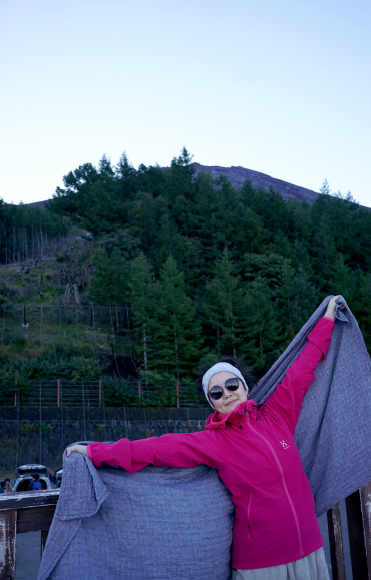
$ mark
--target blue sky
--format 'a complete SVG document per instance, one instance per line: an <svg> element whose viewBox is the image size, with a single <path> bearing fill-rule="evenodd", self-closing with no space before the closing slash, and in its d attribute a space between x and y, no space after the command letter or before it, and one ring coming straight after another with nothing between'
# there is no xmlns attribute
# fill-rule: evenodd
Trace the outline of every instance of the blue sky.
<svg viewBox="0 0 371 580"><path fill-rule="evenodd" d="M0 195L7 202L30 202L49 198L65 174L84 162L97 163L104 153L116 164L124 149L135 168L141 163L167 165L185 145L200 164L225 166L241 165L317 191L326 177L333 190L348 191L361 203L371 206L371 188L369 174L371 122L370 107L371 3L366 1L300 0L211 1L145 0L127 1L65 0L61 2L3 0L0 5L1 32L0 153Z"/></svg>

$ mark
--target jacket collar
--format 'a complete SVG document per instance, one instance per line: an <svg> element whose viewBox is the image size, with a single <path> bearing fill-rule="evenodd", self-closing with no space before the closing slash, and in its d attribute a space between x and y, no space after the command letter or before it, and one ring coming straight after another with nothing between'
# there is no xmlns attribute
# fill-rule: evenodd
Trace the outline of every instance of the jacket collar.
<svg viewBox="0 0 371 580"><path fill-rule="evenodd" d="M258 406L256 402L249 398L248 400L240 404L236 407L228 414L222 414L216 411L209 416L206 422L205 429L225 429L227 426L227 424L239 426L243 418L244 414L248 414L255 418L257 413Z"/></svg>

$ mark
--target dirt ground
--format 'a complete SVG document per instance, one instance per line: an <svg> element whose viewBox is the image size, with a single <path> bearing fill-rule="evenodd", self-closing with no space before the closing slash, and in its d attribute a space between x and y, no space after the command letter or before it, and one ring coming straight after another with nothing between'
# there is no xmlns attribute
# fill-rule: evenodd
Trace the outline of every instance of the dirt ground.
<svg viewBox="0 0 371 580"><path fill-rule="evenodd" d="M0 480L2 481L7 478L8 478L11 480L15 480L16 478L15 471L1 471L0 469Z"/></svg>

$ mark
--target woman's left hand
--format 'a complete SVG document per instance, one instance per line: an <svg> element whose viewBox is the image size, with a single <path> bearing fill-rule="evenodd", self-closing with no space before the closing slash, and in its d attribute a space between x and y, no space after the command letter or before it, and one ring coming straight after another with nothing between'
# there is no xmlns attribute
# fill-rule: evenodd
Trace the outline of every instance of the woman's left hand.
<svg viewBox="0 0 371 580"><path fill-rule="evenodd" d="M324 316L330 318L334 321L335 321L335 316L336 302L339 298L339 296L337 295L330 299L330 300L328 304L326 312ZM339 305L341 309L344 309L344 305L341 304Z"/></svg>

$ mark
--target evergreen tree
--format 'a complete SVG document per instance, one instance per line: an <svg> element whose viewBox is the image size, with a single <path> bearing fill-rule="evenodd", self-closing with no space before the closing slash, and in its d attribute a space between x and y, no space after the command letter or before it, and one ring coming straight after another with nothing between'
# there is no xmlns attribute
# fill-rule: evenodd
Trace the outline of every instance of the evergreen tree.
<svg viewBox="0 0 371 580"><path fill-rule="evenodd" d="M201 342L200 335L200 325L195 316L195 307L191 299L186 295L183 273L179 271L175 260L170 255L161 269L158 287L158 298L155 309L156 321L154 325L157 351L157 367L161 372L171 373L179 380L190 375L194 362L199 358Z"/></svg>
<svg viewBox="0 0 371 580"><path fill-rule="evenodd" d="M287 338L282 332L282 328L279 319L279 311L272 298L273 294L266 281L259 276L254 281L249 284L249 301L248 312L245 318L245 339L241 350L244 357L256 372L259 378L265 374L283 351Z"/></svg>
<svg viewBox="0 0 371 580"><path fill-rule="evenodd" d="M206 311L209 316L212 325L217 332L218 340L218 347L224 355L232 353L233 357L237 358L240 347L243 341L244 327L244 319L246 310L247 296L240 277L235 274L234 262L230 259L228 250L226 247L220 258L216 261L214 272L214 278L207 288L209 299Z"/></svg>
<svg viewBox="0 0 371 580"><path fill-rule="evenodd" d="M136 354L143 359L144 372L146 373L155 366L155 362L151 358L153 351L153 346L155 318L154 316L157 286L154 281L153 270L149 262L142 253L132 263L130 281L129 285L130 289L130 296L131 312L134 323L134 330L138 331L140 338L137 342L137 347Z"/></svg>
<svg viewBox="0 0 371 580"><path fill-rule="evenodd" d="M127 301L128 295L128 291L126 269L124 261L118 251L114 250L110 257L104 249L98 247L93 258L93 264L95 268L95 272L91 279L90 287L88 296L92 302L102 306L124 305Z"/></svg>

